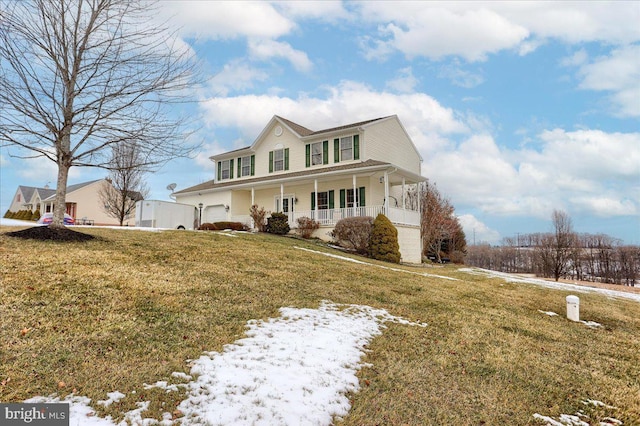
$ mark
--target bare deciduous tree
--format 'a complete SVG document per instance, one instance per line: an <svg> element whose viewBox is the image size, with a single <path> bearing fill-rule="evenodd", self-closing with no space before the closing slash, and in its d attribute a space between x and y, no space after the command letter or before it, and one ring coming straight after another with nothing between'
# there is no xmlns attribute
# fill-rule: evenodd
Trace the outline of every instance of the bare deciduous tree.
<svg viewBox="0 0 640 426"><path fill-rule="evenodd" d="M62 227L69 169L73 166L109 167L111 146L135 141L140 150L141 165L148 168L162 164L173 158L189 155L193 148L184 144L184 119L170 115L169 106L186 100L186 89L190 86L193 67L189 52L179 48L172 33L155 21L156 9L151 3L133 0L35 0L2 3L0 26L0 103L4 107L0 119L0 142L17 147L23 158L44 157L57 163L58 171L53 226Z"/></svg>
<svg viewBox="0 0 640 426"><path fill-rule="evenodd" d="M108 179L111 185L104 185L99 192L99 196L103 206L104 211L110 216L118 220L121 227L126 219L130 219L135 212L136 202L145 198L148 194L148 190L143 179L145 171L139 164L143 162L140 158L140 152L135 143L118 145L114 146L112 152L111 171Z"/></svg>
<svg viewBox="0 0 640 426"><path fill-rule="evenodd" d="M409 208L416 208L420 205L421 223L421 233L423 245L423 249L427 255L435 256L437 262L441 261L441 252L445 246L448 252L458 251L463 252L466 248L466 240L460 224L454 213L454 208L450 201L442 195L435 185L426 182L408 190L406 197Z"/></svg>

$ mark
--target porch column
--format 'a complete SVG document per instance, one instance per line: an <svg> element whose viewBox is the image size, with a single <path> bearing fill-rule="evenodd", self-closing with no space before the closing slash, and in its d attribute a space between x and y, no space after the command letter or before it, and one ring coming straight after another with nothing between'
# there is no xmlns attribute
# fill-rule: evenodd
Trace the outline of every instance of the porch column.
<svg viewBox="0 0 640 426"><path fill-rule="evenodd" d="M402 200L403 210L406 210L406 201L405 196L406 190L405 186L406 182L404 177L403 176L402 183Z"/></svg>
<svg viewBox="0 0 640 426"><path fill-rule="evenodd" d="M359 203L357 189L356 185L357 185L356 177L355 173L352 177L353 189L353 200L354 198L353 207L353 216L357 216L357 207L359 207Z"/></svg>
<svg viewBox="0 0 640 426"><path fill-rule="evenodd" d="M283 212L283 206L284 190L284 186L282 183L280 186L280 199L279 208L279 212Z"/></svg>
<svg viewBox="0 0 640 426"><path fill-rule="evenodd" d="M388 173L386 170L384 173L385 198L384 201L384 214L388 216L389 214L388 210L389 202L389 190L388 177Z"/></svg>
<svg viewBox="0 0 640 426"><path fill-rule="evenodd" d="M254 204L255 206L255 188L253 187L251 187L251 208ZM251 227L253 230L256 226L252 216L251 220L250 218Z"/></svg>
<svg viewBox="0 0 640 426"><path fill-rule="evenodd" d="M318 183L317 179L314 179L314 212L315 220L319 222L318 211Z"/></svg>

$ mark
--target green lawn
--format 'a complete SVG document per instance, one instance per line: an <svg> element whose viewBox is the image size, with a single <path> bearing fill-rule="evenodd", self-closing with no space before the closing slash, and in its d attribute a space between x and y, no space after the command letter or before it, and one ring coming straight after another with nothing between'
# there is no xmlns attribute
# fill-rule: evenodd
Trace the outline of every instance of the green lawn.
<svg viewBox="0 0 640 426"><path fill-rule="evenodd" d="M172 371L190 372L186 360L197 358L204 351L216 351L242 337L247 320L278 317L280 306L317 308L322 300L372 306L409 320L429 323L427 328L388 324L382 335L373 340L363 361L373 365L358 372L362 391L350 396L352 408L343 425L444 425L542 425L532 414L556 417L582 410L594 424L606 417L620 419L625 425L640 424L640 303L609 298L596 294L580 294L581 317L604 325L595 329L564 319L565 297L571 293L462 273L456 266L415 268L399 266L406 270L452 277L457 281L387 270L298 250L295 246L336 253L323 245L291 238L246 234L233 238L216 233L179 231L151 232L85 228L80 230L102 238L86 243L38 242L7 237L4 233L18 228L0 227L0 402L16 402L39 395L85 395L95 401L116 390L128 395L121 403L108 408L93 407L118 419L140 401L152 401L148 415L157 418L184 399L184 394L144 388L143 384L170 379ZM602 401L616 409L582 404L587 399ZM561 316L547 317L538 310L558 312Z"/></svg>

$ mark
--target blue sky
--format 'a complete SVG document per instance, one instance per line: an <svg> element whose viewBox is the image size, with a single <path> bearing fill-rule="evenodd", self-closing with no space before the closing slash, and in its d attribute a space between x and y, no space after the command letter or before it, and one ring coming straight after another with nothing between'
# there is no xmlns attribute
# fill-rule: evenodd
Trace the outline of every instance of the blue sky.
<svg viewBox="0 0 640 426"><path fill-rule="evenodd" d="M633 244L640 244L640 12L640 2L296 2L161 2L162 16L179 28L178 37L201 63L203 85L195 88L193 113L201 127L196 136L203 146L196 158L173 161L148 178L152 199L169 199L165 186L174 182L179 190L214 178L210 155L251 144L275 113L312 129L320 129L397 113L424 158L422 171L453 202L470 242L495 242L518 233L551 231L550 216L554 208L568 212L577 232L605 233ZM41 160L18 160L14 149L4 147L0 152L0 209L5 212L18 185L43 186L57 177L54 165ZM106 176L100 170L74 168L70 175L70 184Z"/></svg>

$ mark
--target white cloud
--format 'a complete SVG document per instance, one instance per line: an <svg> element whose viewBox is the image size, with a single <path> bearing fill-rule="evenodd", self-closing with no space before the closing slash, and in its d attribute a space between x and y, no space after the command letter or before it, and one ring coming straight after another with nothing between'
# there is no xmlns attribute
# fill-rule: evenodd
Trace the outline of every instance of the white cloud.
<svg viewBox="0 0 640 426"><path fill-rule="evenodd" d="M499 232L491 228L471 214L466 214L458 216L458 218L465 233L467 244L482 243L496 244L500 242L502 238Z"/></svg>
<svg viewBox="0 0 640 426"><path fill-rule="evenodd" d="M400 69L396 78L389 81L386 84L387 87L397 92L402 93L410 93L414 91L415 87L419 82L417 78L413 75L411 67Z"/></svg>
<svg viewBox="0 0 640 426"><path fill-rule="evenodd" d="M305 19L314 19L331 22L334 22L341 19L349 19L349 14L344 8L342 2L338 1L278 1L274 2L285 15L292 18Z"/></svg>
<svg viewBox="0 0 640 426"><path fill-rule="evenodd" d="M442 106L430 96L420 93L398 95L386 92L377 92L365 85L344 80L339 86L326 88L326 98L311 97L303 95L296 99L271 95L251 95L221 98L213 98L201 103L208 125L215 127L237 127L251 143L274 114L280 115L311 129L320 129L363 120L397 114L418 146L423 146L425 150L437 145L445 143L441 135L467 132L468 128L457 118L452 110Z"/></svg>
<svg viewBox="0 0 640 426"><path fill-rule="evenodd" d="M306 72L310 71L313 65L306 54L304 52L294 49L287 43L264 39L253 39L249 41L249 52L252 58L263 60L267 60L273 58L283 58L287 60L299 71Z"/></svg>
<svg viewBox="0 0 640 426"><path fill-rule="evenodd" d="M267 80L269 76L266 72L257 68L251 66L238 60L225 64L222 70L211 79L210 86L215 96L226 96L233 91L244 91L254 88L254 82L262 82Z"/></svg>
<svg viewBox="0 0 640 426"><path fill-rule="evenodd" d="M458 60L454 60L449 64L443 65L440 70L438 75L439 77L449 79L453 85L465 88L472 88L484 83L484 77L480 74L471 72L463 69Z"/></svg>
<svg viewBox="0 0 640 426"><path fill-rule="evenodd" d="M580 89L612 92L610 99L614 106L614 113L624 117L640 117L640 45L620 47L612 51L609 55L597 58L592 62L584 64L580 67L579 75L583 79L579 85Z"/></svg>
<svg viewBox="0 0 640 426"><path fill-rule="evenodd" d="M422 56L437 60L447 56L458 56L470 61L483 61L490 54L507 49L515 49L522 56L535 50L548 39L555 39L571 44L590 42L600 42L612 45L624 45L640 40L640 10L634 2L556 2L552 4L541 2L379 2L358 2L357 11L364 22L379 24L378 38L366 40L365 55L370 59L375 58L382 59L389 55L390 50L397 50L409 57Z"/></svg>
<svg viewBox="0 0 640 426"><path fill-rule="evenodd" d="M176 26L182 28L181 33L186 37L193 37L199 39L231 39L239 37L255 37L276 38L287 34L295 28L295 23L281 14L270 3L258 1L228 2L217 1L213 2L195 1L162 2L163 11Z"/></svg>
<svg viewBox="0 0 640 426"><path fill-rule="evenodd" d="M500 149L490 135L473 136L451 149L439 150L426 157L424 171L447 194L451 196L454 204L475 207L486 213L508 216L531 216L546 219L553 209L561 208L573 213L593 214L604 217L640 214L640 133L607 133L597 130L583 130L572 132L558 129L542 132L536 139L537 149L528 148L512 151Z"/></svg>

